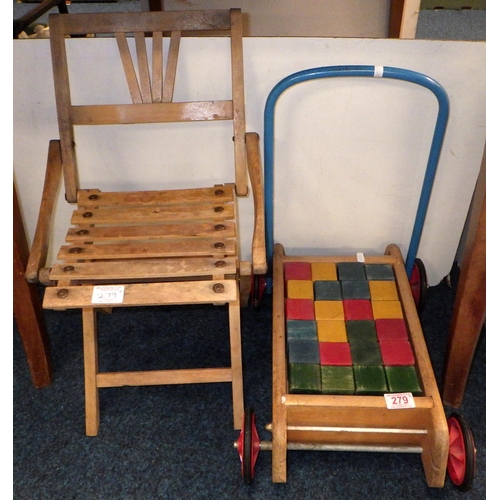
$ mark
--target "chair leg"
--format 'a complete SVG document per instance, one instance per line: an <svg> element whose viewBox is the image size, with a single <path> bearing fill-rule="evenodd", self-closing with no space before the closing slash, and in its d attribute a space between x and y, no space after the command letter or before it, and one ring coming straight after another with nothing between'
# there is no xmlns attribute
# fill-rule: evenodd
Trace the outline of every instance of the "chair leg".
<svg viewBox="0 0 500 500"><path fill-rule="evenodd" d="M99 397L97 385L98 362L97 343L96 318L96 310L93 308L84 308L82 311L83 333L84 366L85 378L85 403L86 425L86 436L97 436L99 427Z"/></svg>
<svg viewBox="0 0 500 500"><path fill-rule="evenodd" d="M240 304L239 300L229 303L229 317L230 339L232 382L233 411L234 425L234 429L239 430L242 428L244 413L243 379L242 366L241 341L240 308Z"/></svg>

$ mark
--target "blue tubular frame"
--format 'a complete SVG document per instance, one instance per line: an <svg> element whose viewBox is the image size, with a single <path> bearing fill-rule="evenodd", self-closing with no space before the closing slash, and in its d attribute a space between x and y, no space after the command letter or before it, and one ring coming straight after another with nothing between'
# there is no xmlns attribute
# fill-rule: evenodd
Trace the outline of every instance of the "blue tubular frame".
<svg viewBox="0 0 500 500"><path fill-rule="evenodd" d="M387 78L401 80L417 84L428 89L436 96L439 107L435 127L412 234L405 265L408 278L411 277L416 255L420 241L428 205L446 129L449 113L449 101L446 92L440 84L426 75L413 71L394 67L361 65L346 65L342 66L328 66L309 69L297 72L286 77L274 87L267 98L264 114L264 180L266 239L266 250L269 269L272 269L272 260L274 241L274 148L275 107L278 99L282 93L293 85L310 80L335 77L370 77Z"/></svg>

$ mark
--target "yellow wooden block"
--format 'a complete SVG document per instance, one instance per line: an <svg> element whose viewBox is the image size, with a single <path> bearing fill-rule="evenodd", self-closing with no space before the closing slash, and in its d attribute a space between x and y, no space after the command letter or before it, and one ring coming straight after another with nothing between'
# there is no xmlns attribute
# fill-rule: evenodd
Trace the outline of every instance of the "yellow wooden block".
<svg viewBox="0 0 500 500"><path fill-rule="evenodd" d="M369 285L370 293L371 300L399 300L396 284L394 281L369 281Z"/></svg>
<svg viewBox="0 0 500 500"><path fill-rule="evenodd" d="M314 300L313 282L306 280L289 280L287 283L287 297L292 298L309 299Z"/></svg>
<svg viewBox="0 0 500 500"><path fill-rule="evenodd" d="M314 301L315 311L315 316L316 320L322 319L331 320L344 320L344 316L343 305L342 301Z"/></svg>
<svg viewBox="0 0 500 500"><path fill-rule="evenodd" d="M403 313L400 301L392 300L379 300L377 301L372 301L372 307L373 315L374 319L388 319L403 318Z"/></svg>
<svg viewBox="0 0 500 500"><path fill-rule="evenodd" d="M325 262L312 262L311 265L312 273L312 277L313 281L326 280L337 280L337 271L335 263Z"/></svg>
<svg viewBox="0 0 500 500"><path fill-rule="evenodd" d="M317 334L319 342L348 342L345 322L340 320L317 320Z"/></svg>

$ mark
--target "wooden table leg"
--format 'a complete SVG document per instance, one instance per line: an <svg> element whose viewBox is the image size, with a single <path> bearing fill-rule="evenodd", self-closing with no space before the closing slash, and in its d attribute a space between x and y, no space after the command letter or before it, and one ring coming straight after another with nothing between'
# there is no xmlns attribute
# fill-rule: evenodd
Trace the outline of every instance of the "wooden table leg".
<svg viewBox="0 0 500 500"><path fill-rule="evenodd" d="M449 335L445 365L443 389L443 403L456 409L461 405L477 343L484 324L486 313L486 196L484 195L476 228L472 236L472 243L466 252L461 270Z"/></svg>
<svg viewBox="0 0 500 500"><path fill-rule="evenodd" d="M14 315L19 333L22 341L34 386L40 388L50 385L52 378L52 368L50 356L48 335L46 331L41 303L36 284L27 283L24 275L29 253L27 241L21 215L16 191L14 186L13 233L13 288L14 292L13 301Z"/></svg>

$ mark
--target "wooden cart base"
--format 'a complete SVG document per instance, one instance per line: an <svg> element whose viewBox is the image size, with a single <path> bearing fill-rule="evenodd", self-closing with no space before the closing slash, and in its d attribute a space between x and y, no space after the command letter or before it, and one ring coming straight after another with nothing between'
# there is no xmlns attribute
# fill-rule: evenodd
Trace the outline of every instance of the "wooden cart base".
<svg viewBox="0 0 500 500"><path fill-rule="evenodd" d="M388 409L384 396L293 394L288 393L287 359L286 354L284 262L356 262L357 256L336 257L332 256L286 256L282 244L274 244L273 279L273 370L272 445L272 482L287 482L287 449L320 446L333 449L377 449L381 451L420 452L428 487L443 487L446 475L449 447L449 433L445 414L438 389L400 250L396 245L388 245L384 256L365 256L366 264L391 264L393 268L400 301L407 326L409 339L415 355L415 364L422 390L422 396L414 396L415 408L399 409Z"/></svg>

